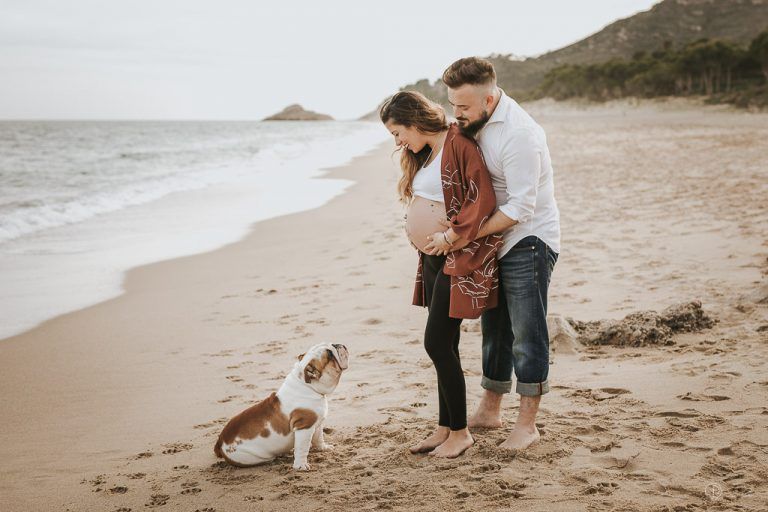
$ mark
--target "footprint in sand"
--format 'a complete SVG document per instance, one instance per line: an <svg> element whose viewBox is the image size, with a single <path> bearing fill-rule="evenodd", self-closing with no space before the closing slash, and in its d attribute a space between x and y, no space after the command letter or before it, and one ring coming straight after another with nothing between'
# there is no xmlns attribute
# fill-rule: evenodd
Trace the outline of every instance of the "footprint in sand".
<svg viewBox="0 0 768 512"><path fill-rule="evenodd" d="M189 450L194 446L189 443L173 443L171 444L162 445L167 448L161 453L166 454L173 454Z"/></svg>
<svg viewBox="0 0 768 512"><path fill-rule="evenodd" d="M588 426L579 426L573 427L573 433L577 435L586 435L605 432L609 430L609 429L603 426L596 424Z"/></svg>
<svg viewBox="0 0 768 512"><path fill-rule="evenodd" d="M185 482L181 484L182 489L181 494L197 494L203 491L197 486L199 482Z"/></svg>
<svg viewBox="0 0 768 512"><path fill-rule="evenodd" d="M235 351L232 349L227 349L216 353L210 354L202 354L209 357L230 357L234 355L233 352Z"/></svg>
<svg viewBox="0 0 768 512"><path fill-rule="evenodd" d="M732 444L731 446L721 448L717 450L717 454L719 455L726 456L731 456L735 455Z"/></svg>
<svg viewBox="0 0 768 512"><path fill-rule="evenodd" d="M161 506L165 505L169 501L170 497L169 495L160 494L156 494L151 496L150 502L145 504L146 507L152 508Z"/></svg>
<svg viewBox="0 0 768 512"><path fill-rule="evenodd" d="M478 467L474 468L474 470L483 473L492 472L496 472L500 470L501 470L501 465L496 463L487 463L489 464L484 464Z"/></svg>
<svg viewBox="0 0 768 512"><path fill-rule="evenodd" d="M677 398L682 400L693 401L719 401L730 400L730 397L722 395L710 395L691 393L693 392L688 392L683 395L678 395Z"/></svg>
<svg viewBox="0 0 768 512"><path fill-rule="evenodd" d="M137 460L152 457L154 453L150 452L142 452L130 458L132 460Z"/></svg>
<svg viewBox="0 0 768 512"><path fill-rule="evenodd" d="M222 425L230 419L227 417L222 417L217 419L216 419L206 423L196 425L192 428L199 429L204 429Z"/></svg>
<svg viewBox="0 0 768 512"><path fill-rule="evenodd" d="M701 412L694 409L685 409L681 411L666 411L656 412L655 416L663 417L682 418L692 418L701 416Z"/></svg>
<svg viewBox="0 0 768 512"><path fill-rule="evenodd" d="M602 401L615 398L620 395L624 394L628 394L632 393L628 390L620 388L615 388L607 387L595 390L588 388L578 388L565 394L566 396L573 397L580 397L595 401Z"/></svg>
<svg viewBox="0 0 768 512"><path fill-rule="evenodd" d="M589 495L593 494L608 495L612 494L612 493L619 488L619 484L612 482L597 482L596 484L587 486L586 488L582 489L581 494Z"/></svg>
<svg viewBox="0 0 768 512"><path fill-rule="evenodd" d="M388 407L378 408L377 411L382 412L413 412L410 408L406 407L398 406L391 406L393 407Z"/></svg>
<svg viewBox="0 0 768 512"><path fill-rule="evenodd" d="M101 474L97 476L91 480L84 479L80 481L81 484L85 484L87 483L94 487L98 487L93 491L96 492L102 490L100 486L106 483L106 475Z"/></svg>
<svg viewBox="0 0 768 512"><path fill-rule="evenodd" d="M598 391L605 394L617 396L623 394L629 394L632 392L626 389L620 388L604 387L606 388L600 388Z"/></svg>
<svg viewBox="0 0 768 512"><path fill-rule="evenodd" d="M619 448L622 446L614 440L610 440L606 442L593 444L588 446L591 453L607 452L615 448Z"/></svg>
<svg viewBox="0 0 768 512"><path fill-rule="evenodd" d="M260 354L273 354L277 355L278 354L285 353L285 348L282 346L284 342L271 342L267 344L266 348L263 349L257 352Z"/></svg>
<svg viewBox="0 0 768 512"><path fill-rule="evenodd" d="M666 446L672 448L677 448L682 451L703 452L709 452L713 449L707 447L703 447L691 446L681 442L662 442L661 445Z"/></svg>

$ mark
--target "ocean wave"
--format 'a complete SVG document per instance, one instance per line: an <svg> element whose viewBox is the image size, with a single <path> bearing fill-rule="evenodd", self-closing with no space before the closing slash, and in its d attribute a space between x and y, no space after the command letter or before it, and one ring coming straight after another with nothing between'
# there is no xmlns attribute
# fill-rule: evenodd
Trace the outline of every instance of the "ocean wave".
<svg viewBox="0 0 768 512"><path fill-rule="evenodd" d="M290 165L316 169L339 164L382 139L381 135L363 126L349 133L320 133L315 138L296 141L288 137L271 136L268 147L260 147L256 141L245 139L237 148L230 143L215 146L202 144L199 150L208 154L204 164L192 169L191 160L184 149L170 148L157 151L114 152L112 158L100 158L95 170L89 171L70 169L52 185L50 176L27 177L27 189L17 187L17 197L0 198L0 244L44 230L84 221L96 216L156 200L175 192L197 190L217 184L255 178L263 173L271 179L278 179L272 170L280 168L282 174L290 171ZM138 167L129 167L117 172L111 169L104 170L102 166L117 166L119 160L132 160ZM142 161L158 160L150 167L142 167ZM123 174L136 174L127 178Z"/></svg>

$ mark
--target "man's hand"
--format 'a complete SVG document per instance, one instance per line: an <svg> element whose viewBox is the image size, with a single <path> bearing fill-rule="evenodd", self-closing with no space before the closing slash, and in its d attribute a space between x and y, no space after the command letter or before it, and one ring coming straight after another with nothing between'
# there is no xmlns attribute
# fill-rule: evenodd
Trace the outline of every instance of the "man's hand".
<svg viewBox="0 0 768 512"><path fill-rule="evenodd" d="M493 214L481 227L475 239L493 234L502 233L518 223L518 221L507 217L504 213L497 209Z"/></svg>

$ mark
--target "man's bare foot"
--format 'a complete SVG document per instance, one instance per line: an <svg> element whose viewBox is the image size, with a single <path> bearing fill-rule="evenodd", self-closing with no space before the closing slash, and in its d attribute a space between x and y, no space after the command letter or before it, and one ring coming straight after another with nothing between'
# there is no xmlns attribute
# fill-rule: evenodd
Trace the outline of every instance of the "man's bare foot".
<svg viewBox="0 0 768 512"><path fill-rule="evenodd" d="M503 424L499 413L488 412L479 408L473 415L468 418L467 423L470 428L501 428Z"/></svg>
<svg viewBox="0 0 768 512"><path fill-rule="evenodd" d="M498 428L502 427L501 413L500 413L502 394L496 393L486 389L476 412L468 418L468 427L473 428Z"/></svg>
<svg viewBox="0 0 768 512"><path fill-rule="evenodd" d="M523 427L516 425L507 439L499 446L502 448L516 450L523 450L535 443L541 438L538 430L534 424L533 430L527 427Z"/></svg>
<svg viewBox="0 0 768 512"><path fill-rule="evenodd" d="M410 452L414 454L430 452L447 440L451 430L447 427L439 426L434 433L419 443L409 448Z"/></svg>
<svg viewBox="0 0 768 512"><path fill-rule="evenodd" d="M451 431L447 440L441 444L435 449L428 454L431 456L449 458L455 458L459 456L474 444L474 440L469 432L470 431L466 428L458 431Z"/></svg>

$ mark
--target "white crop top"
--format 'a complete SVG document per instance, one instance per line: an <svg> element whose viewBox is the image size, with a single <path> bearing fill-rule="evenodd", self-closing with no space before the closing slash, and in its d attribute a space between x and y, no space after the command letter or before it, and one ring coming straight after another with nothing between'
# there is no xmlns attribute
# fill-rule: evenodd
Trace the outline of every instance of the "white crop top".
<svg viewBox="0 0 768 512"><path fill-rule="evenodd" d="M414 177L412 187L414 196L418 196L435 201L444 202L444 196L442 190L441 169L441 163L442 147L438 154L428 166L419 170Z"/></svg>

